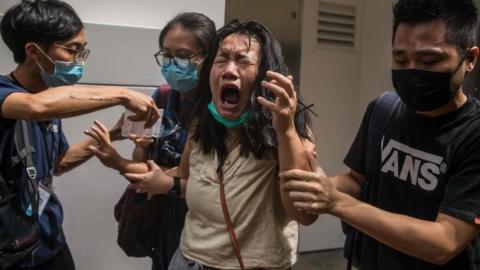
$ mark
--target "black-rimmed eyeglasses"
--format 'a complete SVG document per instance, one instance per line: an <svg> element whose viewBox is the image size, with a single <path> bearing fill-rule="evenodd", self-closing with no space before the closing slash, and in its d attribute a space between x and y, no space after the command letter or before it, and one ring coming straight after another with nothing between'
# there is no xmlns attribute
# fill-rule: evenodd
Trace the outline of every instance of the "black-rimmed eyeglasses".
<svg viewBox="0 0 480 270"><path fill-rule="evenodd" d="M192 59L202 54L202 52L195 53L187 57L175 57L167 55L164 52L160 51L156 53L155 52L154 56L158 65L162 67L168 67L173 64L179 68L185 68L189 67L194 63L198 63Z"/></svg>

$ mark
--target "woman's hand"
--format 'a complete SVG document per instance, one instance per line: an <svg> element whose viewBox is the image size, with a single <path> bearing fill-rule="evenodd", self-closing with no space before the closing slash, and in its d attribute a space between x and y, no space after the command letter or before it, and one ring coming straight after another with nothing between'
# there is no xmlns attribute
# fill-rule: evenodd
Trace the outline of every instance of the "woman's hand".
<svg viewBox="0 0 480 270"><path fill-rule="evenodd" d="M155 194L166 194L173 186L173 178L165 173L153 160L148 160L147 162L149 170L147 173L137 174L129 173L125 174L125 177L132 182L132 187L138 191L136 192L148 193L149 198Z"/></svg>
<svg viewBox="0 0 480 270"><path fill-rule="evenodd" d="M85 130L84 133L93 138L97 142L96 146L92 145L88 146L88 150L92 152L105 166L118 170L119 166L123 159L118 153L112 144L110 137L110 133L108 129L99 121L95 120L93 125L90 130Z"/></svg>
<svg viewBox="0 0 480 270"><path fill-rule="evenodd" d="M292 80L293 80L292 76L286 76L269 70L266 75L271 81L262 81L262 86L274 94L276 98L274 102L268 100L263 97L258 97L257 100L262 106L272 112L272 125L277 133L282 132L286 133L287 132L295 129L294 120L297 103L297 99Z"/></svg>
<svg viewBox="0 0 480 270"><path fill-rule="evenodd" d="M143 137L133 134L131 134L127 136L137 147L146 148L152 143L154 142L154 139L151 137Z"/></svg>

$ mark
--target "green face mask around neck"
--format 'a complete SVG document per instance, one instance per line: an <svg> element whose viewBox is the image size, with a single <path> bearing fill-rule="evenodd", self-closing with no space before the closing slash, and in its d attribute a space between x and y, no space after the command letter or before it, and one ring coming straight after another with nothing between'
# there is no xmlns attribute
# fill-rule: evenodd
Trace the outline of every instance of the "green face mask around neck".
<svg viewBox="0 0 480 270"><path fill-rule="evenodd" d="M237 127L241 125L249 118L250 114L250 112L244 112L240 117L235 120L231 120L227 119L220 115L215 106L212 100L208 105L208 108L211 114L217 122L218 122L227 128L233 128Z"/></svg>

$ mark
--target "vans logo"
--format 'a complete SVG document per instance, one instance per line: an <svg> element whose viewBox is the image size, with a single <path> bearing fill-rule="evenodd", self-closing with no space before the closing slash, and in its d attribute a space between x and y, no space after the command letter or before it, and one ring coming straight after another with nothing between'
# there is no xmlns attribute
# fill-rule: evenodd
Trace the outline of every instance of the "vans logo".
<svg viewBox="0 0 480 270"><path fill-rule="evenodd" d="M382 165L381 171L384 173L392 173L396 178L404 181L408 181L412 184L421 188L427 191L432 191L437 187L439 175L446 172L447 168L443 157L421 151L391 139L384 147L384 138L382 138L382 147L381 151Z"/></svg>

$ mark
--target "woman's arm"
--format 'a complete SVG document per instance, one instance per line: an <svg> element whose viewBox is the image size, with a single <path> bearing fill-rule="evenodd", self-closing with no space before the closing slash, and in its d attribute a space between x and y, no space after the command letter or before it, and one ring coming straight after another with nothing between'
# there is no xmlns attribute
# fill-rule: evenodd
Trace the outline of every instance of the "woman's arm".
<svg viewBox="0 0 480 270"><path fill-rule="evenodd" d="M140 192L146 192L151 196L155 194L167 194L171 190L174 185L174 177L169 175L152 161L150 160L147 162L148 166L148 172L139 174L133 173L128 173L124 175L134 184L132 186ZM189 158L194 145L190 135L185 146L180 163L177 169L177 175L180 179L180 197L185 199L187 182L189 174Z"/></svg>
<svg viewBox="0 0 480 270"><path fill-rule="evenodd" d="M291 76L286 77L278 73L268 71L267 76L271 81L262 81L262 86L275 94L277 98L274 102L269 101L262 97L258 97L258 102L263 106L271 111L273 116L272 121L272 125L276 132L278 145L278 156L280 171L288 170L292 169L313 170L310 165L308 159L308 152L297 132L295 127L294 120L297 102L296 95L293 85ZM312 224L317 218L317 214L310 214L303 211L299 211L294 205L287 191L281 188L281 198L285 211L289 216L302 224L307 225ZM309 148L314 148L314 146L309 146Z"/></svg>

